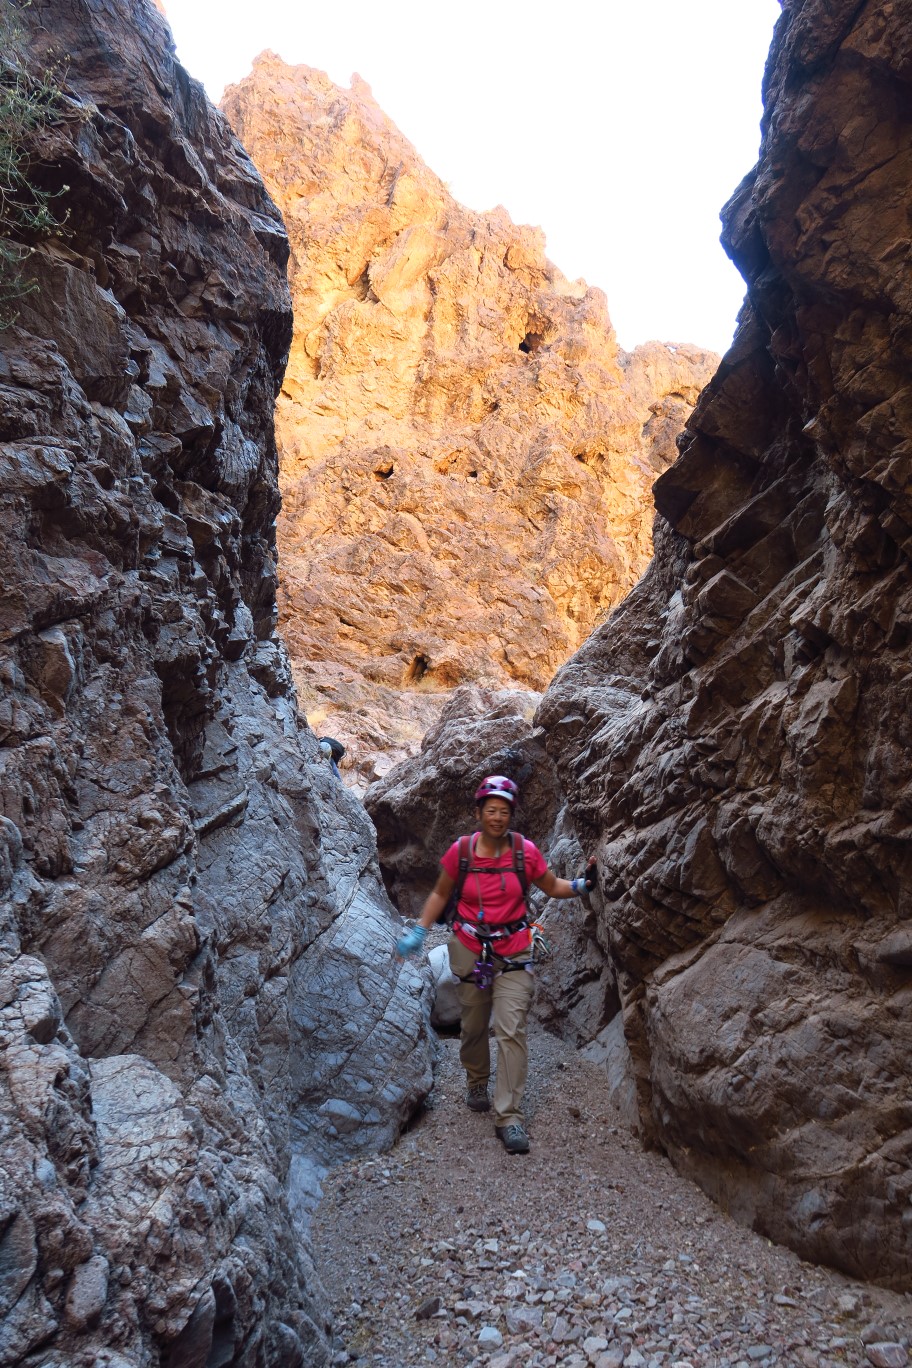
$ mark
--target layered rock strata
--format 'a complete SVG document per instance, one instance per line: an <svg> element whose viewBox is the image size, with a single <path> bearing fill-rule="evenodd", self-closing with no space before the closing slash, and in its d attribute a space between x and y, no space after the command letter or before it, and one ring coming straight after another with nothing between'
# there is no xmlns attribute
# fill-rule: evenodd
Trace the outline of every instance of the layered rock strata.
<svg viewBox="0 0 912 1368"><path fill-rule="evenodd" d="M541 231L514 225L503 208L482 215L461 207L380 109L359 77L346 91L317 71L263 54L249 77L225 93L225 109L284 215L290 238L295 334L276 417L284 497L278 532L282 563L281 616L310 720L351 743L361 779L373 778L416 747L454 687L467 682L539 690L645 569L651 550L651 483L675 456L674 437L719 358L695 347L648 344L629 355L619 351L602 292L565 279L545 256Z"/></svg>
<svg viewBox="0 0 912 1368"><path fill-rule="evenodd" d="M389 1141L431 1083L423 983L416 969L394 967L391 910L380 881L370 823L319 758L316 740L298 715L284 646L276 636L274 519L279 505L272 408L291 334L284 227L260 180L225 122L176 63L166 26L150 4L114 0L56 0L22 9L29 71L53 68L62 86L32 157L31 177L55 193L64 232L38 244L27 266L34 283L1 341L0 371L0 1017L4 1069L0 1083L0 1363L147 1368L166 1364L307 1365L329 1362L324 1307L308 1254L307 1215L322 1162Z"/></svg>
<svg viewBox="0 0 912 1368"><path fill-rule="evenodd" d="M690 420L679 461L655 485L658 514L655 564L634 592L559 675L538 713L581 840L598 839L605 892L598 933L619 967L625 1035L633 1058L642 1128L733 1213L806 1256L902 1288L912 1287L912 901L912 808L908 695L912 640L912 410L908 401L912 346L907 195L912 143L911 3L785 3L766 75L761 158L725 210L725 244L749 283L736 340Z"/></svg>

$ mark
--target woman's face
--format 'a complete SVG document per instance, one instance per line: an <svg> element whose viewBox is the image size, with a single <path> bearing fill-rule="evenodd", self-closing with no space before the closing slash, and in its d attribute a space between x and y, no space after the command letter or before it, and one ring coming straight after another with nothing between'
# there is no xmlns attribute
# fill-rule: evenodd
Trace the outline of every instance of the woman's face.
<svg viewBox="0 0 912 1368"><path fill-rule="evenodd" d="M498 841L509 829L512 817L512 808L506 800L499 798L489 798L477 810L478 821L485 836Z"/></svg>

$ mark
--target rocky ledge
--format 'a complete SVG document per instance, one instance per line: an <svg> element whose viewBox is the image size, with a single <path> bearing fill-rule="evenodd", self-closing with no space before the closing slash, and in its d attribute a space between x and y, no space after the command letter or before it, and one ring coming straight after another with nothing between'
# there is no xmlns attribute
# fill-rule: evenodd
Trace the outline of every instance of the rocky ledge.
<svg viewBox="0 0 912 1368"><path fill-rule="evenodd" d="M31 178L54 193L63 232L39 243L25 267L35 287L19 300L0 355L0 1024L5 1066L0 1095L0 1363L148 1368L161 1364L313 1365L328 1361L325 1302L312 1268L307 1223L322 1163L389 1142L431 1083L424 986L418 971L392 963L394 931L368 820L319 758L316 740L298 715L284 646L275 634L277 465L271 413L291 334L286 237L278 214L230 128L176 63L165 24L151 4L112 0L39 0L22 10L23 54L4 53L23 81L51 67L60 86L32 155Z"/></svg>

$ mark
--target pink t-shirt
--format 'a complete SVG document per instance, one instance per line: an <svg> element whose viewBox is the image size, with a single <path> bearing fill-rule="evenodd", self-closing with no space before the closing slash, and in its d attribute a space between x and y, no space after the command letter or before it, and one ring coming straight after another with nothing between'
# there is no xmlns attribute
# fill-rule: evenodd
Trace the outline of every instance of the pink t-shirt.
<svg viewBox="0 0 912 1368"><path fill-rule="evenodd" d="M517 920L525 914L522 886L518 876L512 872L513 852L509 842L498 859L479 856L475 847L477 839L477 833L472 838L472 856L458 905L459 913L474 922L493 927ZM546 860L532 841L524 839L525 868L528 884L542 877L547 870ZM530 931L524 928L508 938L494 942L495 953L502 956L517 954L529 947ZM441 859L442 869L456 882L459 874L459 842L455 841ZM476 952L481 950L481 943L461 922L454 924L454 933L467 948Z"/></svg>

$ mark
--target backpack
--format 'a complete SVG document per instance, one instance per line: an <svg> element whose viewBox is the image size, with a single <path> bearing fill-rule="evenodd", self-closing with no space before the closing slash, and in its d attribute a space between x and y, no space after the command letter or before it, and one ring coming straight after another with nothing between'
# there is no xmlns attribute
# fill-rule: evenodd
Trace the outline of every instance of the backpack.
<svg viewBox="0 0 912 1368"><path fill-rule="evenodd" d="M325 742L329 747L333 761L337 763L345 756L346 750L343 744L335 738L330 736L323 736L317 739L321 742Z"/></svg>
<svg viewBox="0 0 912 1368"><path fill-rule="evenodd" d="M464 835L459 838L459 867L455 886L446 906L438 920L452 926L467 875L474 871L471 866L472 846L473 836ZM513 872L518 878L522 889L523 899L527 897L529 885L525 864L524 839L520 833L511 831L507 833L511 844L513 859L511 869L500 872Z"/></svg>

